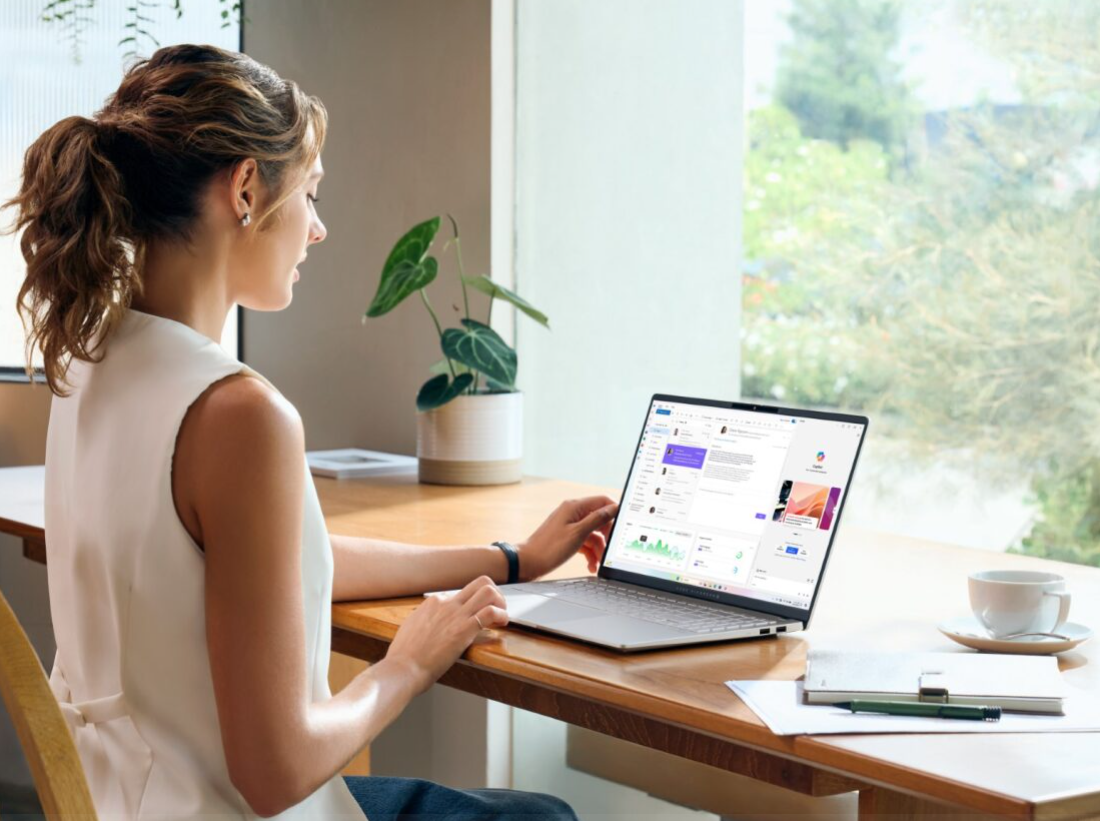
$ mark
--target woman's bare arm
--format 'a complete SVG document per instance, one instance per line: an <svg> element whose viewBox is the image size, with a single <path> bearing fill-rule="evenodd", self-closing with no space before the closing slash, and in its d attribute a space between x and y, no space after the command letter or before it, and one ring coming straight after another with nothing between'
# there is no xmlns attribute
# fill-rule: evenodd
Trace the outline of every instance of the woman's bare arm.
<svg viewBox="0 0 1100 821"><path fill-rule="evenodd" d="M487 576L502 585L508 577L507 560L500 549L492 545L444 547L418 545L332 534L330 538L334 557L334 579L333 600L338 601L390 598L418 595L424 592L460 588L476 577Z"/></svg>
<svg viewBox="0 0 1100 821"><path fill-rule="evenodd" d="M215 384L191 407L178 438L173 482L180 516L205 550L207 639L222 738L231 779L256 813L271 816L300 801L334 775L400 713L414 695L430 683L408 659L388 658L362 672L341 693L323 702L308 703L300 555L304 483L302 422L293 407L266 385L250 377L235 376Z"/></svg>
<svg viewBox="0 0 1100 821"><path fill-rule="evenodd" d="M508 572L507 560L498 547L490 546L441 547L416 545L331 534L335 567L334 600L354 600L398 597L460 587L475 576L484 575L499 583L506 580ZM521 581L536 579L557 567L579 551L587 558L589 573L595 573L600 565L618 506L611 498L598 495L563 501L530 537L515 544L519 555L519 577Z"/></svg>

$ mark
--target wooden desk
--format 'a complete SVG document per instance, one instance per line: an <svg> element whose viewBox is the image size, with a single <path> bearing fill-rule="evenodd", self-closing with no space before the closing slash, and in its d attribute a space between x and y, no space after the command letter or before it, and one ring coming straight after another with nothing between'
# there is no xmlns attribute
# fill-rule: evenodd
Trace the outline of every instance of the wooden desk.
<svg viewBox="0 0 1100 821"><path fill-rule="evenodd" d="M444 685L811 795L828 795L860 789L860 817L982 814L1020 818L1100 818L1100 733L987 735L776 737L722 683L730 679L794 679L803 674L806 650L818 641L885 650L964 651L940 635L933 626L944 617L967 612L966 574L992 567L1040 567L1064 573L1074 594L1073 621L1100 625L1100 570L946 546L842 527L810 632L782 637L625 656L516 629L486 633L442 679ZM558 481L529 479L520 485L478 489L422 486L409 476L350 482L316 480L330 532L425 543L486 542L501 538L523 538L563 498L605 490ZM370 661L380 659L401 622L419 598L334 605L334 650ZM1100 644L1096 640L1058 658L1068 683L1100 696ZM0 530L32 540L44 536L14 527L0 505ZM555 575L580 575L583 566L572 562Z"/></svg>
<svg viewBox="0 0 1100 821"><path fill-rule="evenodd" d="M22 538L24 556L40 563L46 563L44 535L44 485L45 475L44 466L35 466L4 468L0 469L0 532Z"/></svg>

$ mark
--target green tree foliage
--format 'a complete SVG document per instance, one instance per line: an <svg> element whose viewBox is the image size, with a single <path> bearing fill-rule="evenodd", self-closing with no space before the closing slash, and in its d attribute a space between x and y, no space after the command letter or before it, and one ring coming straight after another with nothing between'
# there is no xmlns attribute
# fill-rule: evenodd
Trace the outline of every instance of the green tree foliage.
<svg viewBox="0 0 1100 821"><path fill-rule="evenodd" d="M1100 233L1100 85L1095 82L1100 59L1081 43L1100 31L1100 3L1023 4L1001 0L969 0L960 4L960 18L976 41L1012 62L1023 99L1017 106L981 106L943 114L942 139L931 145L915 178L893 185L887 205L889 216L876 231L883 252L867 259L862 269L868 312L876 315L889 340L871 354L895 367L894 378L880 405L903 418L913 442L970 453L983 466L1030 478L1043 518L1020 546L1025 553L1100 566Z"/></svg>
<svg viewBox="0 0 1100 821"><path fill-rule="evenodd" d="M861 60L867 78L897 78L891 43L896 41L899 4L892 3L886 18L875 18L870 0L795 0L791 21L795 36L781 63L780 99L793 107L806 98L839 102L794 110L796 121L778 109L753 113L746 173L745 393L774 397L778 385L789 402L861 407L887 417L914 447L940 459L961 455L990 483L1000 476L1030 477L1042 519L1017 549L1030 554L1100 566L1100 52L1094 46L1100 27L1100 0L1023 3L1016 0L941 0L969 39L1010 64L1022 99L1018 104L987 104L937 113L907 133L911 159L903 173L886 174L886 161L903 132L838 126L862 121L844 103L874 96L830 90L824 78L854 88L890 88L890 83L859 82L844 72ZM896 128L905 123L904 108L885 101L867 107L891 114ZM814 340L826 339L839 356L810 356ZM861 28L893 33L879 40ZM804 367L789 368L793 350ZM912 0L906 13L927 7ZM841 55L833 64L823 63L826 54Z"/></svg>
<svg viewBox="0 0 1100 821"><path fill-rule="evenodd" d="M1094 462L1084 469L1071 473L1055 470L1038 477L1035 482L1036 499L1043 513L1043 517L1019 546L1011 551L1057 560L1081 564L1100 565L1100 463Z"/></svg>
<svg viewBox="0 0 1100 821"><path fill-rule="evenodd" d="M1100 11L1095 0L1043 0L1039 2L1022 2L1018 0L958 0L957 10L960 23L974 39L982 43L991 53L1008 61L1016 73L1016 81L1027 100L1055 102L1061 107L1094 107L1100 97L1100 52L1097 48L1097 39L1100 32Z"/></svg>
<svg viewBox="0 0 1100 821"><path fill-rule="evenodd" d="M882 252L866 257L860 270L864 307L887 333L886 342L868 354L893 365L894 376L879 405L905 418L914 440L936 448L967 448L1000 465L1040 473L1054 469L1074 474L1100 453L1100 375L1100 243L1095 232L1100 216L1100 198L1075 175L1069 146L1087 144L1087 126L1072 115L1025 107L1006 116L983 108L953 117L943 144L932 150L918 184L893 187L877 232Z"/></svg>
<svg viewBox="0 0 1100 821"><path fill-rule="evenodd" d="M781 51L775 99L797 116L803 135L847 146L854 140L873 140L891 152L905 140L911 106L909 91L900 74L900 67L893 54L898 44L901 4L898 0L794 0L787 19L793 38Z"/></svg>
<svg viewBox="0 0 1100 821"><path fill-rule="evenodd" d="M846 151L831 142L803 137L796 118L783 107L773 106L751 112L748 125L750 142L745 164L743 235L746 271L743 283L743 340L746 361L742 385L743 394L823 406L863 406L884 388L883 376L864 362L863 348L874 343L879 331L860 314L858 300L847 287L853 278L845 251L856 236L866 236L865 225L874 223L886 182L888 163L881 145L868 141L852 142Z"/></svg>

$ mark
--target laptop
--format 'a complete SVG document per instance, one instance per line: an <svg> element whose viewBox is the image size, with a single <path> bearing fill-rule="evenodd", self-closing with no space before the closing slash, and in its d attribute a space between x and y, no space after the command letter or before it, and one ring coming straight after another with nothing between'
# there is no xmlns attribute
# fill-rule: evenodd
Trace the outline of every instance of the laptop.
<svg viewBox="0 0 1100 821"><path fill-rule="evenodd" d="M598 576L502 586L511 623L625 652L798 632L808 627L869 421L863 416L657 394L651 399Z"/></svg>

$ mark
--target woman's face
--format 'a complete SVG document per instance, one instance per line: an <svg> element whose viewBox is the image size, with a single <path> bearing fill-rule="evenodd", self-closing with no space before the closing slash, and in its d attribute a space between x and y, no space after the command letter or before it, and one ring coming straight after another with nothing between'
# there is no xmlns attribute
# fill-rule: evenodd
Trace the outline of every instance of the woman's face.
<svg viewBox="0 0 1100 821"><path fill-rule="evenodd" d="M263 226L257 225L254 218L252 225L239 229L247 232L233 272L235 302L254 310L275 311L287 307L292 300L293 284L299 280L298 265L305 260L308 247L324 239L327 232L317 212L318 187L324 172L318 156L303 180Z"/></svg>

